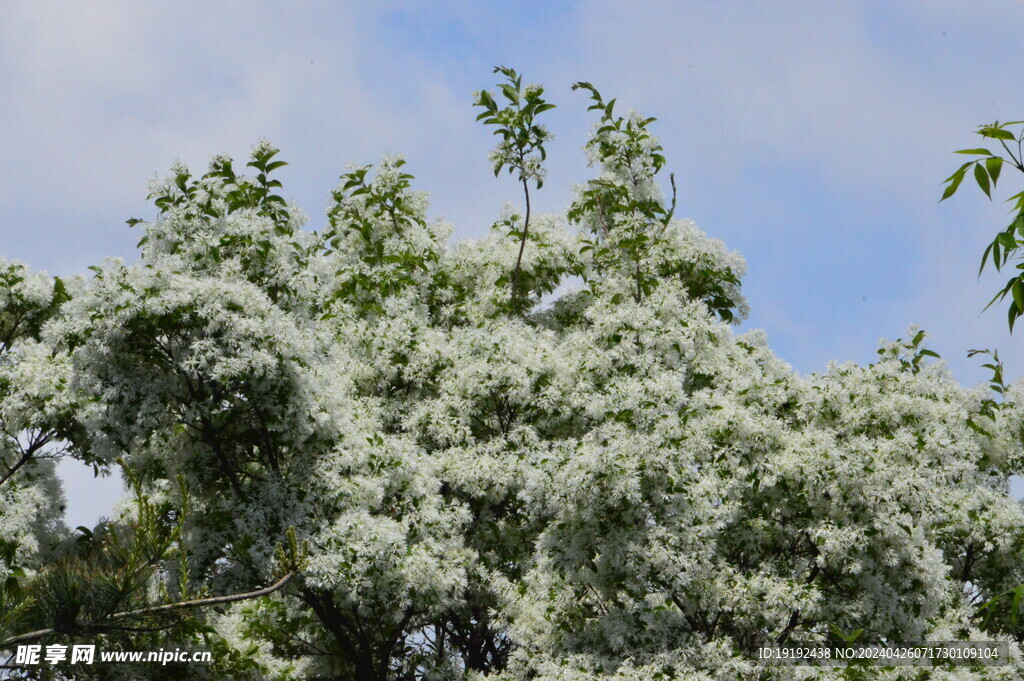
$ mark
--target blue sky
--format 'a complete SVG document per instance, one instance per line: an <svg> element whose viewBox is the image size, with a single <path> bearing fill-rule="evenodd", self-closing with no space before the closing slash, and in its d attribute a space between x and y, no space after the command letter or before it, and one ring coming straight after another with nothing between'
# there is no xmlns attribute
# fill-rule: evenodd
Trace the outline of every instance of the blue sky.
<svg viewBox="0 0 1024 681"><path fill-rule="evenodd" d="M930 332L932 345L966 384L986 378L965 352L974 347L999 347L1012 378L1024 374L1024 339L1008 335L1002 310L980 314L999 279L975 276L982 249L1008 218L1001 201L1024 185L1009 169L993 204L974 189L939 206L940 183L958 164L951 150L976 145L971 132L981 122L1024 118L1024 92L1020 87L1024 4L1013 2L668 2L350 3L330 2L0 2L0 197L0 253L56 274L79 272L111 255L132 259L138 235L123 220L154 215L144 200L148 182L178 158L200 171L215 152L241 157L261 137L275 142L291 165L281 173L286 193L308 213L312 229L321 226L329 192L348 163L373 163L384 152L404 153L420 188L432 193L432 213L454 223L456 238L482 235L507 201L521 200L513 181L493 178L487 161L492 135L473 120L472 91L493 85L492 66L506 63L545 87L558 108L550 113L549 177L536 202L543 211L564 210L573 184L590 177L581 150L592 120L584 95L568 91L574 80L589 80L622 105L652 116L679 186L679 212L745 255L749 265L744 287L753 311L744 328L764 328L776 352L802 373L824 370L829 360L871 362L879 337L897 337L913 322ZM87 522L108 507L118 485L67 466L71 526Z"/></svg>

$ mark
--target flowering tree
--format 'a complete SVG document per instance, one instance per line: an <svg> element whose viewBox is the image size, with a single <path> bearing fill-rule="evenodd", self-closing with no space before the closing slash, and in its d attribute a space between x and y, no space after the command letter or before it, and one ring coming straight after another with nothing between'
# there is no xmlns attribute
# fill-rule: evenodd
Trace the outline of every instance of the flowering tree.
<svg viewBox="0 0 1024 681"><path fill-rule="evenodd" d="M103 466L118 462L133 483L132 498L108 525L72 541L58 524L53 473L33 451L34 477L4 479L0 524L11 614L0 622L0 645L29 634L98 637L114 646L141 636L207 645L216 653L213 666L188 668L189 677L253 679L667 679L924 678L919 671L775 667L755 659L757 646L790 641L1007 639L1014 658L1006 667L960 667L941 678L1010 679L1021 675L1018 584L1024 583L1024 511L1008 494L1008 478L1024 469L1019 388L1004 385L996 357L992 387L963 389L923 343L924 333L884 345L872 366L842 365L802 378L771 353L762 334L734 331L747 310L740 288L743 260L675 214L676 196L666 200L658 178L666 162L647 117L622 115L589 83L578 83L599 118L586 151L597 176L578 189L566 215L506 215L484 239L448 246L448 225L427 218L427 205L400 157L349 170L334 193L323 230L305 231L302 214L279 195L277 149L263 142L253 150L248 177L221 156L198 178L179 166L150 192L160 216L144 223L139 263L106 262L87 280L64 286L11 264L0 331L34 319L3 351L4 464L12 470L36 438L47 437L36 452L65 453ZM488 94L476 98L501 136L494 166L511 168L526 192L542 178L542 91L505 68L505 110ZM54 615L71 597L61 584L95 587L97 567L121 575L136 632L120 632L109 608ZM139 667L132 679L169 672Z"/></svg>
<svg viewBox="0 0 1024 681"><path fill-rule="evenodd" d="M63 386L67 380L67 364L53 360L40 340L41 329L67 297L63 282L40 275L33 275L21 264L0 259L0 578L0 636L25 607L18 591L27 570L37 567L45 555L45 548L59 532L64 500L55 476L53 460L66 449L60 444L69 433L72 421Z"/></svg>

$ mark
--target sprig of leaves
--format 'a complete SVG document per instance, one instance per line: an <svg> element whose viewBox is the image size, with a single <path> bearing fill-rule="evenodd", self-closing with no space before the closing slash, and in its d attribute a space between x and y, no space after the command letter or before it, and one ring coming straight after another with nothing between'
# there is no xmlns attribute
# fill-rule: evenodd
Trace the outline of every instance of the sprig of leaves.
<svg viewBox="0 0 1024 681"><path fill-rule="evenodd" d="M674 176L670 175L672 202L668 207L660 198L640 189L643 183L651 182L666 163L661 146L647 129L656 119L652 117L645 118L632 114L626 117L614 115L616 99L606 101L592 83L580 81L574 84L571 89L589 92L592 103L587 110L600 112L599 124L586 145L605 168L614 171L612 175L589 180L568 211L568 221L579 224L586 216L594 218L594 239L585 239L580 253L590 252L598 268L610 267L617 259L631 263L635 285L634 298L638 303L653 290L658 273L647 271L641 265L645 255L671 222L676 208L676 188Z"/></svg>
<svg viewBox="0 0 1024 681"><path fill-rule="evenodd" d="M340 176L343 183L340 188L331 194L335 204L330 211L328 217L333 228L343 223L366 224L372 216L381 216L386 218L397 231L414 224L425 225L425 220L411 204L411 180L415 179L412 174L405 172L397 173L394 180L385 186L367 180L367 175L374 165L370 164L356 168ZM391 162L396 169L405 166L406 160L397 158ZM363 197L360 205L350 200L356 197Z"/></svg>
<svg viewBox="0 0 1024 681"><path fill-rule="evenodd" d="M210 218L218 218L245 208L256 209L272 218L279 234L290 234L286 199L274 191L283 187L280 180L269 177L272 172L289 164L282 160L273 160L280 150L266 142L261 142L253 148L247 167L255 168L257 174L254 178L237 174L233 168L233 159L225 156L216 156L210 162L207 172L196 179L184 165L175 165L173 179L154 189L148 196L161 215L174 208L189 207L198 215ZM138 218L132 218L126 221L132 227L144 221ZM207 190L203 201L196 200L203 188ZM208 191L216 185L221 191Z"/></svg>
<svg viewBox="0 0 1024 681"><path fill-rule="evenodd" d="M474 105L485 109L475 119L486 125L495 126L494 134L502 138L492 158L496 178L505 167L510 175L518 172L519 181L534 180L538 189L543 186L543 174L532 168L528 162L535 155L540 162L546 160L545 142L551 139L550 133L542 126L537 123L537 117L542 113L557 107L543 98L544 89L539 86L522 86L522 76L513 69L498 65L493 72L505 76L506 82L497 84L507 103L501 108L491 91L483 90L475 94Z"/></svg>
<svg viewBox="0 0 1024 681"><path fill-rule="evenodd" d="M431 261L437 258L436 253L417 248L409 240L402 240L404 246L396 248L392 237L415 227L426 228L426 220L416 203L415 194L411 189L414 176L401 170L407 161L400 157L383 162L372 176L373 164L354 168L341 176L342 185L332 193L333 203L328 213L330 227L322 237L328 254L342 246L347 234L357 235L359 259L363 265L377 270L373 275L363 269L351 269L339 274L340 283L332 298L355 301L360 292L366 294L358 302L364 314L382 314L381 300L415 283L417 273L427 272Z"/></svg>
<svg viewBox="0 0 1024 681"><path fill-rule="evenodd" d="M503 75L507 81L497 85L507 103L501 107L491 91L483 90L475 94L474 106L482 107L483 111L476 118L485 125L495 126L494 134L502 138L491 155L495 178L506 168L510 175L518 173L518 178L523 187L526 205L526 211L522 230L517 230L520 235L520 246L512 278L512 309L523 306L515 304L522 294L520 276L522 259L528 235L531 208L528 181L532 179L538 190L543 186L544 169L542 165L546 158L545 142L551 140L551 135L537 120L538 115L557 107L543 98L544 88L534 85L522 86L522 76L513 69L503 66L496 66L493 72Z"/></svg>
<svg viewBox="0 0 1024 681"><path fill-rule="evenodd" d="M980 627L986 631L998 631L1007 629L1007 619L1010 629L1015 629L1019 626L1021 609L1024 604L1024 583L999 593L978 607L973 618L980 619ZM1000 616L1005 614L1005 619Z"/></svg>
<svg viewBox="0 0 1024 681"><path fill-rule="evenodd" d="M997 121L990 124L979 126L976 133L983 138L997 142L1002 148L1005 155L993 153L987 146L959 150L954 153L979 157L964 163L942 183L946 185L940 202L954 195L970 172L978 186L990 200L1005 164L1009 164L1024 174L1024 126L1015 133L1007 128L1024 125L1024 121L1013 121L1001 123ZM998 272L1013 258L1020 259L1018 252L1024 242L1024 190L1008 198L1007 202L1014 202L1012 212L1014 217L1006 228L1000 231L984 251L979 269L979 277L990 260ZM988 303L985 309L1009 297L1008 323L1011 334L1016 321L1024 312L1024 261L1014 265L1018 271ZM1016 155L1011 146L1016 145Z"/></svg>
<svg viewBox="0 0 1024 681"><path fill-rule="evenodd" d="M929 357L939 359L940 355L934 351L926 348L923 343L928 334L923 330L918 330L909 341L902 338L896 340L894 344L878 349L877 354L883 358L897 359L900 363L902 370L916 374L920 372L925 358Z"/></svg>
<svg viewBox="0 0 1024 681"><path fill-rule="evenodd" d="M1004 366L996 350L982 349L971 349L966 356L970 358L980 355L986 355L991 359L981 366L992 371L992 376L989 380L989 387L992 392L999 396L999 401L991 397L982 400L979 413L992 421L996 421L996 415L1003 407L1003 401L1007 388L1004 378ZM993 436L972 419L968 419L967 425L976 432L987 437Z"/></svg>
<svg viewBox="0 0 1024 681"><path fill-rule="evenodd" d="M633 160L642 155L649 156L653 169L652 176L660 171L666 162L661 145L648 146L644 144L653 138L647 127L658 119L653 117L641 118L614 116L614 109L617 97L605 102L597 89L590 82L580 81L571 86L572 91L581 90L588 91L594 103L588 107L587 111L597 111L601 113L600 126L584 147L589 149L596 148L601 159L606 162L616 159L622 165L628 168ZM625 143L613 144L610 137L615 133L619 133L619 137L624 139Z"/></svg>

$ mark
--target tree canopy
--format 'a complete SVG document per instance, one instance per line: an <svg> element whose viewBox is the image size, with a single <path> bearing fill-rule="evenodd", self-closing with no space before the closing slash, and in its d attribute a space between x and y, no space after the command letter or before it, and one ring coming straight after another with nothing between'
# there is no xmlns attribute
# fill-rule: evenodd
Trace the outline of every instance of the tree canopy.
<svg viewBox="0 0 1024 681"><path fill-rule="evenodd" d="M991 386L959 386L918 330L882 346L873 365L835 364L821 373L801 377L771 352L763 333L735 329L746 313L742 258L676 215L676 189L648 116L622 114L589 83L576 83L597 119L585 151L595 177L578 188L564 214L530 215L528 191L542 186L547 130L536 121L551 106L513 70L500 67L500 95L477 93L482 121L497 130L494 172L507 168L524 188L527 211L505 213L481 239L448 244L449 225L431 218L404 160L392 156L343 174L320 230L311 231L272 173L284 164L272 144L257 144L243 174L221 155L199 176L180 166L150 190L157 218L131 221L142 233L138 262L106 261L87 278L55 279L0 260L0 578L0 650L18 641L83 641L130 649L172 644L213 650L210 666L10 667L14 677L379 680L444 679L1012 679L1021 677L1024 510L1009 494L1009 478L1024 470L1024 421L1019 386L1005 385L995 356ZM851 641L877 643L917 640L1008 641L1012 660L1004 666L960 666L928 676L913 667L795 668L757 660L762 644ZM65 529L53 460L61 455L124 471L132 492L111 519L92 529Z"/></svg>

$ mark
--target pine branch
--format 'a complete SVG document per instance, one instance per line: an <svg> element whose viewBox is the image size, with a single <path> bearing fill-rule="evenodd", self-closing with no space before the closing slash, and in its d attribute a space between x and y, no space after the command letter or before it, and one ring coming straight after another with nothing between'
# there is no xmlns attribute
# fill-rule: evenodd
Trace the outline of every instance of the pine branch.
<svg viewBox="0 0 1024 681"><path fill-rule="evenodd" d="M289 572L277 582L264 588L251 592L179 602L117 613L97 621L83 624L78 627L79 631L94 629L102 629L110 624L124 619L144 617L172 612L179 610L223 604L253 599L269 595L281 589L295 576L295 572ZM12 637L0 642L0 649L41 639L57 632L53 627L34 631Z"/></svg>

